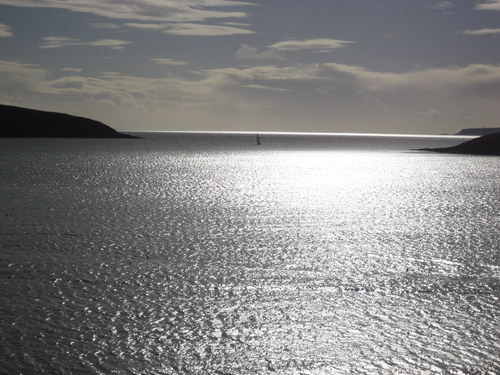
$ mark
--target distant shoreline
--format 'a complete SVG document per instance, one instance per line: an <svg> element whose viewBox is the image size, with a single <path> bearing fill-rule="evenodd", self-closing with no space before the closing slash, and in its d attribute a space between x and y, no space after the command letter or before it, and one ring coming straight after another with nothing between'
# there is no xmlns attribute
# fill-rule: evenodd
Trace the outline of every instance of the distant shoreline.
<svg viewBox="0 0 500 375"><path fill-rule="evenodd" d="M496 156L500 156L500 132L488 134L465 142L455 146L442 148L428 148L420 149L423 151L428 151L440 153L463 154L475 155Z"/></svg>
<svg viewBox="0 0 500 375"><path fill-rule="evenodd" d="M118 132L112 128L100 122L90 119L57 112L50 112L0 104L0 119L2 123L2 127L0 127L0 137L7 138L139 138L139 137Z"/></svg>
<svg viewBox="0 0 500 375"><path fill-rule="evenodd" d="M480 128L465 128L463 129L459 132L454 135L457 135L476 136L489 135L487 134L499 133L500 131L500 127L484 127Z"/></svg>

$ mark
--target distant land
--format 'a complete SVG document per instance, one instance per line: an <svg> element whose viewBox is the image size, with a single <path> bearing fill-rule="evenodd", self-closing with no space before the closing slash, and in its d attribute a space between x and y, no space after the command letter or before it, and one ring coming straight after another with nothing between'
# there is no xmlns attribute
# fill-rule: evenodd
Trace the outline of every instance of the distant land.
<svg viewBox="0 0 500 375"><path fill-rule="evenodd" d="M466 128L455 134L454 135L474 136L475 135L479 136L484 135L496 133L500 132L500 127L483 127L481 128Z"/></svg>
<svg viewBox="0 0 500 375"><path fill-rule="evenodd" d="M420 150L429 151L443 153L466 154L477 155L487 155L500 156L500 132L496 132L498 133L489 134L467 141L456 146L449 147L443 148L426 148Z"/></svg>
<svg viewBox="0 0 500 375"><path fill-rule="evenodd" d="M86 118L55 112L49 112L19 107L0 104L0 120L2 124L0 128L0 137L19 138L138 138L130 135L120 133L108 126L100 122Z"/></svg>

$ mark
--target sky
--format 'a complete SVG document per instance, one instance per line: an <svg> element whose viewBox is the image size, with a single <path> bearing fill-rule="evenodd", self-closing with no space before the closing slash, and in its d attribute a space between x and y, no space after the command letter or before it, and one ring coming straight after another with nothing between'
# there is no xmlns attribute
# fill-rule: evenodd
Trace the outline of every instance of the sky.
<svg viewBox="0 0 500 375"><path fill-rule="evenodd" d="M122 130L338 132L431 134L454 133L466 127L500 126L500 0L130 0L0 0L0 103L72 114L92 118Z"/></svg>

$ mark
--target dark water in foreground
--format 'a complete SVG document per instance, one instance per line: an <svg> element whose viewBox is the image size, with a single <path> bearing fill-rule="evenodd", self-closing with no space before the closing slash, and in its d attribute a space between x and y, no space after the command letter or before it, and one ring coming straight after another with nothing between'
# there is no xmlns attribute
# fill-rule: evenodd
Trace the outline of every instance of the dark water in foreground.
<svg viewBox="0 0 500 375"><path fill-rule="evenodd" d="M131 140L0 140L0 374L461 374L497 374L500 368L500 219L500 158L411 152L407 149L453 145L464 139L443 138L334 136L330 137L262 135L262 146L255 146L255 135L164 134L155 139Z"/></svg>

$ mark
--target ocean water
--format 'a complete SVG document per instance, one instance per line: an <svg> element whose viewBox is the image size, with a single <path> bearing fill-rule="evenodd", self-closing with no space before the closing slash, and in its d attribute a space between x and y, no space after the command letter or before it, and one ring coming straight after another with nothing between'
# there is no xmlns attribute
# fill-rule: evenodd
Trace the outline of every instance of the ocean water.
<svg viewBox="0 0 500 375"><path fill-rule="evenodd" d="M494 374L500 373L500 158L438 154L410 151L415 148L454 145L465 138L443 137L261 135L262 146L256 146L255 135L229 134L165 134L147 134L143 140L0 139L0 374Z"/></svg>

